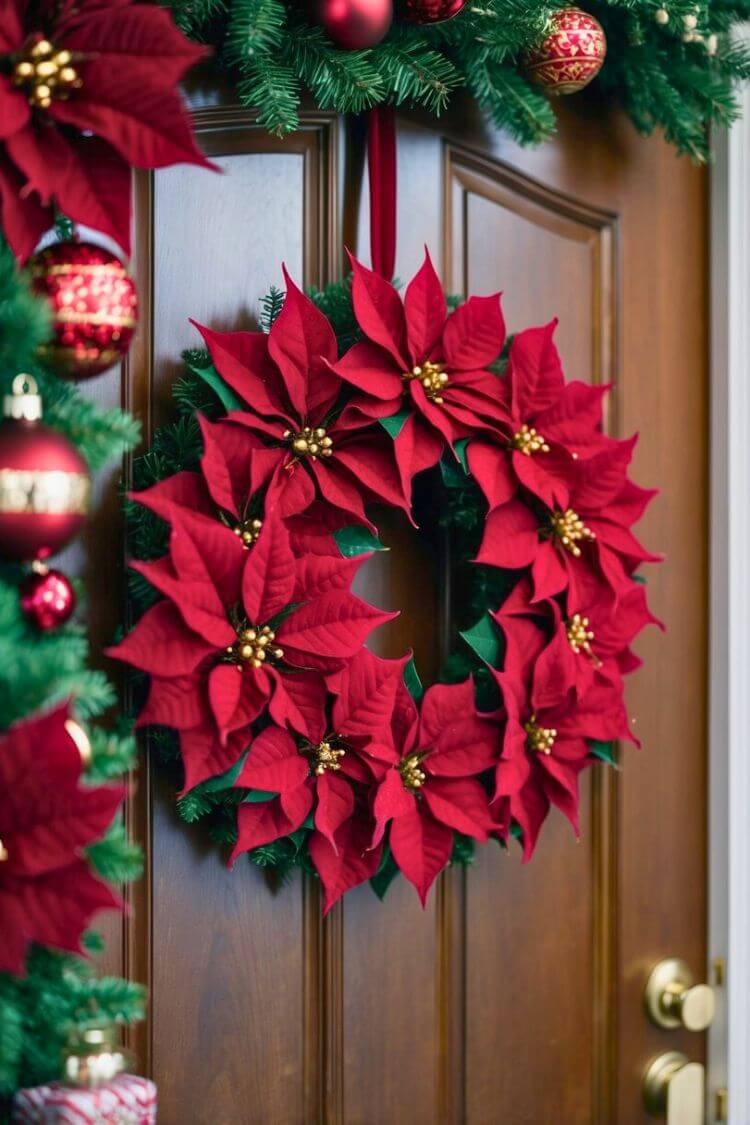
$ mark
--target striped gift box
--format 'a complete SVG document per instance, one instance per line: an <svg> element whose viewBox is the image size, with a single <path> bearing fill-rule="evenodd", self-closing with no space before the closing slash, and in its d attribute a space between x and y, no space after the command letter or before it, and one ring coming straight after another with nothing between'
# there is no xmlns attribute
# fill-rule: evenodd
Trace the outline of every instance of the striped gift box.
<svg viewBox="0 0 750 1125"><path fill-rule="evenodd" d="M12 1125L155 1125L157 1110L157 1091L154 1083L142 1077L124 1074L119 1076L106 1085L93 1089L75 1089L56 1083L18 1091L13 1102Z"/></svg>

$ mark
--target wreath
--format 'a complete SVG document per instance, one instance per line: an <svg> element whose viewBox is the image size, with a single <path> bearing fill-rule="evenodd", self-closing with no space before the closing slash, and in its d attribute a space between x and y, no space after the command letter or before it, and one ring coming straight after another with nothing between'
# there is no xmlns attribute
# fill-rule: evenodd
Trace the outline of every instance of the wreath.
<svg viewBox="0 0 750 1125"><path fill-rule="evenodd" d="M218 840L283 874L297 864L319 875L327 911L344 892L369 879L380 895L399 869L424 900L437 874L451 862L469 862L475 842L518 840L528 861L551 805L561 810L578 832L578 775L596 760L614 763L616 742L635 742L623 701L623 678L640 664L629 646L652 617L637 567L655 559L631 533L653 495L626 476L636 441L610 438L602 430L602 402L608 388L565 380L553 339L555 322L506 337L499 295L448 301L428 255L404 293L352 258L352 279L307 297L285 273L286 297L274 290L265 301L264 332L221 332L197 325L208 351L185 353L190 375L174 388L181 417L155 437L153 448L136 466L137 490L129 501L134 579L131 593L143 616L111 653L148 676L148 693L139 716L161 756L183 766L180 812L189 821L207 817ZM448 531L456 606L455 644L436 683L423 691L412 657L381 659L364 644L391 616L356 597L351 585L362 564L382 547L372 516L373 503L400 510L433 543Z"/></svg>

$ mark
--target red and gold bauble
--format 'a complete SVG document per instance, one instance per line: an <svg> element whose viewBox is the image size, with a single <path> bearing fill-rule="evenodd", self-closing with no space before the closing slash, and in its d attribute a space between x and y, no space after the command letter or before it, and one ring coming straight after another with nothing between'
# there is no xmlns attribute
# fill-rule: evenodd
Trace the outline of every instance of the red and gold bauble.
<svg viewBox="0 0 750 1125"><path fill-rule="evenodd" d="M106 249L89 243L71 240L54 244L33 256L28 265L34 291L47 299L52 310L54 337L42 350L42 354L58 374L78 379L85 379L101 373L123 358L127 352L137 324L137 295L134 282L118 257Z"/></svg>
<svg viewBox="0 0 750 1125"><path fill-rule="evenodd" d="M381 41L389 30L393 16L393 0L318 0L317 9L318 21L328 36L338 47L348 50L371 48Z"/></svg>
<svg viewBox="0 0 750 1125"><path fill-rule="evenodd" d="M34 379L27 375L19 375L13 382L13 393L3 399L3 417L0 423L0 558L15 561L43 560L58 551L77 533L85 519L90 499L90 479L86 463L72 444L61 434L41 422L41 402Z"/></svg>
<svg viewBox="0 0 750 1125"><path fill-rule="evenodd" d="M28 620L40 631L50 631L64 624L71 616L75 608L76 602L75 594L71 583L65 574L58 570L46 568L43 564L35 563L32 572L23 581L20 588L21 607Z"/></svg>
<svg viewBox="0 0 750 1125"><path fill-rule="evenodd" d="M403 14L410 21L419 24L427 24L441 22L451 19L461 11L465 5L466 0L405 0Z"/></svg>
<svg viewBox="0 0 750 1125"><path fill-rule="evenodd" d="M602 27L594 17L578 8L573 7L563 9L553 15L543 42L525 56L524 69L530 80L543 87L548 94L564 95L578 92L594 79L603 65L606 54L606 38Z"/></svg>

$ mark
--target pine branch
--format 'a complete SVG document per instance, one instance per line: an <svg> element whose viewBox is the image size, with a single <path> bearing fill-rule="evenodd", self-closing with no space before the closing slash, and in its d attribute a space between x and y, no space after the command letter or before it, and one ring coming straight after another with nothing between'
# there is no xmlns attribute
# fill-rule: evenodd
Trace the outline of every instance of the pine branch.
<svg viewBox="0 0 750 1125"><path fill-rule="evenodd" d="M252 61L260 54L268 53L271 49L280 47L283 42L287 11L281 0L233 0L224 48L228 62L233 65L244 66L248 60Z"/></svg>
<svg viewBox="0 0 750 1125"><path fill-rule="evenodd" d="M549 101L513 68L490 58L485 59L464 68L468 86L482 108L487 111L497 127L506 130L521 143L527 144L538 143L549 137L555 130L555 117Z"/></svg>
<svg viewBox="0 0 750 1125"><path fill-rule="evenodd" d="M259 56L246 62L243 73L238 84L238 94L244 104L258 109L258 122L276 136L283 136L295 130L299 123L298 112L300 99L299 82L291 67L266 56Z"/></svg>
<svg viewBox="0 0 750 1125"><path fill-rule="evenodd" d="M282 58L302 81L310 88L321 108L334 108L339 112L360 113L381 101L385 92L384 79L373 64L371 51L344 51L336 49L325 36L321 29L298 22L291 28L282 53Z"/></svg>
<svg viewBox="0 0 750 1125"><path fill-rule="evenodd" d="M141 875L143 866L143 855L140 847L128 840L126 830L122 821L119 817L112 825L103 839L88 847L86 854L93 868L104 881L117 885L133 881Z"/></svg>
<svg viewBox="0 0 750 1125"><path fill-rule="evenodd" d="M445 55L416 38L403 33L395 32L382 49L380 56L380 64L387 87L397 104L418 103L437 115L445 109L452 91L462 85L464 80L453 64Z"/></svg>

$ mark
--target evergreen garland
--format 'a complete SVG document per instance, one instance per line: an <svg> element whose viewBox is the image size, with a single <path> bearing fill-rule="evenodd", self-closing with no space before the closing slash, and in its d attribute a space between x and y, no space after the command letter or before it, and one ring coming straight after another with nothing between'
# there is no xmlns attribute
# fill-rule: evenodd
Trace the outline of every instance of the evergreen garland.
<svg viewBox="0 0 750 1125"><path fill-rule="evenodd" d="M279 137L298 128L301 89L308 88L321 108L356 114L380 104L418 105L440 115L455 90L464 86L496 126L524 144L540 143L555 131L555 116L549 98L524 75L523 56L542 41L559 4L529 0L469 0L457 16L443 23L421 25L396 21L384 41L370 50L337 50L321 28L311 24L301 9L282 0L170 0L175 20L190 37L214 45L219 61L235 73L240 101L257 111L259 122ZM638 130L646 135L659 127L678 150L701 162L709 156L708 125L732 123L739 110L733 86L750 75L750 49L731 40L732 27L750 18L750 0L613 0L591 0L585 8L602 23L608 42L607 57L596 83L604 96L620 102ZM667 23L657 22L656 11L668 11ZM686 16L689 26L697 19L696 28L686 37Z"/></svg>
<svg viewBox="0 0 750 1125"><path fill-rule="evenodd" d="M66 699L73 698L76 716L85 722L93 755L83 781L94 786L120 776L134 764L135 744L130 724L106 716L118 700L113 686L103 673L90 667L85 627L70 623L50 632L39 632L26 619L21 610L18 586L26 571L20 565L0 564L0 730ZM113 978L96 978L93 968L83 959L36 946L30 952L24 978L0 972L0 1120L5 1120L10 1096L17 1089L58 1078L65 1039L70 1031L94 1018L128 1023L144 1017L144 991L140 986ZM9 392L13 378L20 370L33 373L43 398L45 423L67 434L94 470L135 444L139 430L134 420L119 410L101 410L72 384L59 379L37 359L37 348L50 337L47 304L32 295L7 246L0 238L0 395ZM133 879L141 872L141 851L127 840L123 824L117 819L105 836L86 851L90 864L101 878L116 885ZM90 953L101 949L101 939L91 933L85 940ZM80 603L83 592L81 582L76 584Z"/></svg>

